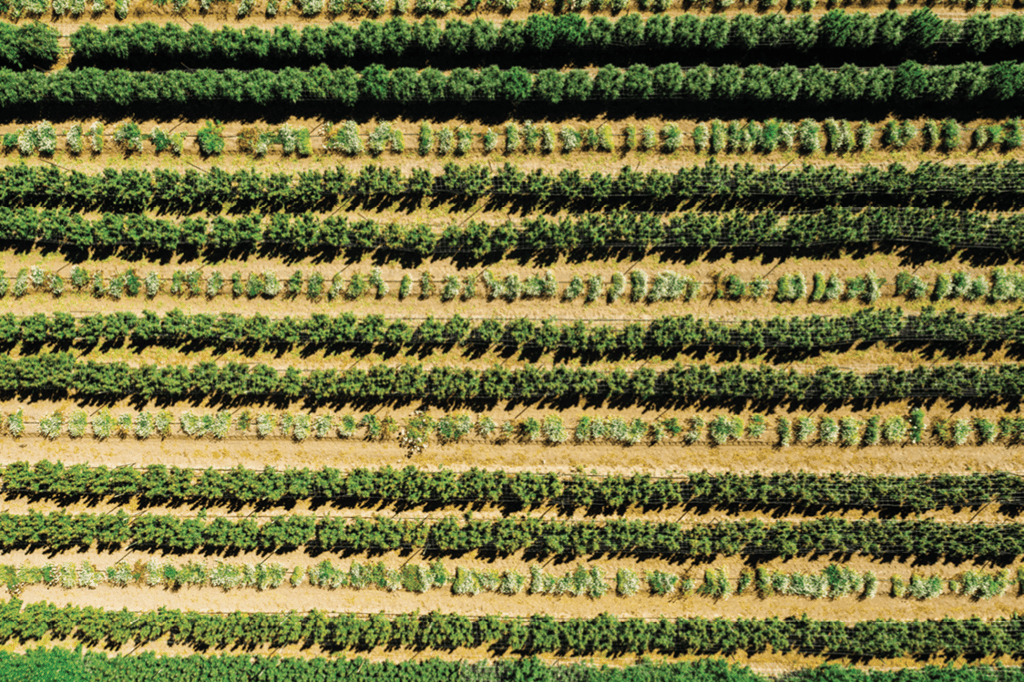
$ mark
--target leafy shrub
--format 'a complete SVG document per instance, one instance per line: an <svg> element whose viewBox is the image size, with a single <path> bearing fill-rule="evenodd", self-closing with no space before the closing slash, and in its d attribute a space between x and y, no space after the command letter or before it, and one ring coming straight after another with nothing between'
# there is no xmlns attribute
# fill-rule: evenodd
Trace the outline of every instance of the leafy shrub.
<svg viewBox="0 0 1024 682"><path fill-rule="evenodd" d="M196 139L201 153L205 156L212 156L219 155L224 151L225 147L223 132L224 126L221 122L208 120L197 132Z"/></svg>

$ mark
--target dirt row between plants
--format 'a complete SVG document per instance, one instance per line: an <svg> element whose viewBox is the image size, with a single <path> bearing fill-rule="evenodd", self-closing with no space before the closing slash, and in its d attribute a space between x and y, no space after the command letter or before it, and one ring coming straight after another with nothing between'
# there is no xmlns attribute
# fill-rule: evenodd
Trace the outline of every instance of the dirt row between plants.
<svg viewBox="0 0 1024 682"><path fill-rule="evenodd" d="M337 272L348 278L357 273L367 277L375 266L396 294L402 276L413 276L412 296L419 296L419 274L428 272L439 289L446 274L481 274L486 270L499 277L517 273L522 281L534 273L542 275L549 271L563 286L574 276L624 274L639 268L652 276L666 270L683 274L706 284L701 294L710 295L713 279L735 274L747 281L762 277L774 281L783 274L803 273L810 284L813 273L836 274L846 278L872 273L886 280L882 293L891 294L897 272L912 271L931 285L938 274L966 273L987 276L999 265L1012 269L1020 261L994 250L960 251L934 254L909 246L873 249L856 243L845 248L825 246L803 249L746 249L724 254L721 250L679 253L667 250L595 248L592 254L563 254L548 251L516 252L502 259L469 259L470 254L444 253L421 260L410 254L406 263L399 254L387 259L383 253L346 252L343 256L279 256L256 253L244 256L230 254L214 259L205 251L197 256L173 254L145 261L128 252L110 254L103 252L83 261L79 254L62 252L47 243L33 249L0 251L0 267L9 281L22 269L36 266L64 277L69 294L71 270L75 265L109 276L133 268L140 277L154 271L167 281L177 271L200 270L207 277L217 270L227 281L232 273L274 272L282 283L298 269L307 277L317 271L325 277L325 288ZM509 222L517 226L540 216L531 212L508 211L480 206L480 210L445 213L442 208L429 206L407 213L393 207L367 208L358 205L342 213L342 208L332 214L356 222L367 218L381 224L400 223L428 226L438 236L450 225L465 225L468 220L489 226ZM543 216L550 221L572 220L575 216L564 211ZM655 213L664 223L692 212ZM993 219L1016 214L982 213ZM85 219L98 220L103 214L83 214ZM478 290L484 292L483 283L478 279ZM697 215L708 215L703 211L693 211Z"/></svg>
<svg viewBox="0 0 1024 682"><path fill-rule="evenodd" d="M813 619L851 622L880 619L911 620L976 617L985 619L1010 618L1020 609L1020 598L1007 596L979 602L961 596L945 595L921 602L881 598L860 602L854 597L835 600L811 600L799 597L774 597L763 599L753 595L734 596L720 601L698 596L669 598L647 597L620 598L611 593L597 599L567 596L478 594L474 596L454 597L449 590L435 590L424 594L340 589L333 591L305 586L297 588L285 587L258 592L250 589L224 591L214 588L187 588L171 593L162 589L103 586L66 591L58 587L28 586L19 598L28 603L45 601L62 604L70 600L75 606L148 611L164 608L216 613L305 611L391 613L428 612L455 613L470 616L502 615L524 617L541 614L559 618L594 618L604 613L611 613L621 618L758 618L806 616Z"/></svg>
<svg viewBox="0 0 1024 682"><path fill-rule="evenodd" d="M575 277L601 276L606 289L615 272L626 277L626 289L617 304L629 303L629 274L638 269L652 277L666 271L686 276L703 284L696 300L706 305L715 291L714 283L735 274L746 283L762 277L774 285L782 275L804 274L810 297L814 274L837 275L844 279L872 274L882 279L882 300L894 295L896 275L907 271L925 280L930 294L937 276L958 273L988 278L998 266L1011 273L1023 273L1017 261L999 258L997 253L953 251L939 260L918 260L910 249L827 249L741 251L725 255L714 251L677 255L669 251L607 251L587 257L550 253L534 254L514 252L506 259L463 262L457 254L442 254L435 259L405 263L398 259L383 260L380 254L352 253L329 261L319 256L296 257L269 256L257 253L247 257L231 256L215 260L208 257L171 256L166 259L141 260L129 254L101 254L86 260L44 246L40 249L0 252L0 269L11 285L22 268L40 267L45 273L57 273L65 280L65 297L75 294L70 282L73 268L78 265L90 275L101 273L106 279L133 269L141 279L153 271L163 280L162 291L167 294L174 272L199 271L205 283L216 271L225 281L219 298L231 297L231 274L238 272L246 279L249 274L274 273L284 289L285 281L298 270L304 276L304 285L315 272L323 276L325 293L337 273L347 280L357 273L367 280L375 267L388 285L387 301L397 297L402 277L411 276L410 300L422 297L421 274L430 274L435 290L431 297L438 298L447 275L477 275L475 300L457 302L466 306L487 295L482 273L488 271L498 280L515 273L523 283L533 274L543 277L549 271L562 289ZM384 224L409 220L433 226L438 234L447 225L464 223L464 219L438 220L439 216L430 210L409 214L358 209L344 216L355 223L365 216ZM520 219L491 210L472 214L472 220L485 224L520 223ZM740 305L743 301L719 299L714 304ZM565 214L548 217L553 221L571 218ZM763 308L768 296L754 303ZM133 305L127 295L120 305ZM512 306L526 305L526 300L516 300ZM686 301L673 301L672 307L683 306ZM971 304L965 301L956 301L958 308ZM200 302L203 298L195 295L190 302ZM289 302L290 310L302 300ZM140 297L135 305L149 303ZM259 307L274 303L260 300ZM541 299L537 303L559 304ZM978 258L984 255L995 256L986 260ZM786 303L790 307L798 307L800 303Z"/></svg>
<svg viewBox="0 0 1024 682"><path fill-rule="evenodd" d="M511 510L500 506L459 503L438 503L428 507L369 503L358 507L311 502L307 499L290 499L287 505L239 504L235 506L201 503L178 505L143 505L137 498L124 502L82 500L74 501L44 499L40 500L7 494L1 511L12 514L47 513L61 511L74 514L114 514L121 512L131 515L143 514L192 518L203 512L210 518L223 518L235 521L247 519L263 523L278 517L300 514L323 518L400 520L434 522L449 517L460 519L471 510L473 520L497 521L503 519L541 519L597 523L612 520L628 520L677 523L686 528L720 522L751 521L801 523L814 514L784 507L774 510L683 508L672 506L655 509L632 507L621 509L579 509L569 513L548 502L525 510ZM829 518L853 521L898 518L919 520L928 519L944 523L1002 524L1015 522L1021 516L1013 509L982 503L977 505L924 511L919 513L901 512L898 508L888 507L884 511L842 510L829 512Z"/></svg>
<svg viewBox="0 0 1024 682"><path fill-rule="evenodd" d="M427 370L436 367L485 370L498 366L513 370L533 366L549 369L561 366L578 367L609 372L618 369L633 371L642 368L665 372L678 364L705 364L716 369L735 366L739 361L747 370L762 365L811 373L827 366L863 373L871 373L883 367L909 370L922 365L933 367L958 364L988 366L1017 361L1021 355L1016 348L973 347L948 350L939 345L904 349L899 345L875 344L810 352L782 350L742 353L729 349L719 351L702 348L688 348L647 358L627 356L622 358L606 356L594 359L571 354L543 353L538 349L515 350L462 348L428 347L421 349L374 347L373 351L349 350L338 352L321 349L309 352L300 345L291 350L203 349L153 347L139 348L127 346L111 350L101 346L87 350L74 350L78 361L123 362L134 368L150 364L195 367L202 362L262 364L281 372L293 368L301 371L363 369L379 366L401 367L415 362ZM23 347L9 353L13 357L22 357ZM30 349L29 355L36 355L36 349Z"/></svg>
<svg viewBox="0 0 1024 682"><path fill-rule="evenodd" d="M308 568L326 560L337 570L349 571L353 563L367 565L381 563L390 569L399 570L407 564L427 566L439 560L452 576L458 567L480 571L516 571L529 578L530 567L535 566L548 574L560 577L581 567L600 567L607 579L613 580L620 569L632 571L639 576L658 571L692 579L700 586L707 569L724 570L734 588L742 570L762 567L773 572L819 574L829 565L841 566L862 575L870 571L880 580L877 597L861 600L855 597L839 598L831 603L869 606L877 602L898 603L888 590L888 580L894 575L908 581L912 574L922 577L938 576L944 581L960 578L965 571L974 571L989 575L1006 569L1012 581L1020 564L1011 560L999 562L974 558L960 562L923 563L918 557L902 556L874 558L861 555L782 558L752 557L682 557L676 558L603 556L598 559L555 557L536 559L520 552L505 556L486 555L470 552L457 556L437 556L420 552L345 553L327 552L312 556L300 549L268 555L254 552L218 557L203 553L166 554L133 549L118 551L99 551L93 548L53 555L39 551L13 550L0 557L0 565L39 566L87 562L101 571L122 561L134 568L153 560L178 567L191 562L213 567L220 562L233 565L281 564L289 570L297 566ZM732 599L750 599L754 594L735 595L717 600L699 595L653 596L642 589L634 596L616 599L617 611L632 608L634 599L649 607L684 601L709 602L706 606L726 607ZM303 586L309 590L321 590L326 594L374 596L385 592L374 589L357 590L349 587L332 590L310 587L307 580ZM1002 596L975 602L982 609L988 604L1024 599L1012 584ZM830 601L776 594L760 600L768 606L775 599L801 601L808 605ZM155 593L176 591L165 585L153 587L135 585ZM561 595L561 602L587 602L590 598ZM287 583L265 593L280 593L295 589ZM473 604L469 595L453 599L465 606ZM233 588L227 594L242 594L255 588ZM437 588L425 594L436 595L448 592L448 588ZM950 600L972 601L961 596L943 595ZM73 588L66 593L72 596L88 588ZM936 598L920 602L906 600L912 603L935 603ZM183 591L200 589L186 586ZM532 598L544 596L523 594ZM404 589L392 594L401 595Z"/></svg>
<svg viewBox="0 0 1024 682"><path fill-rule="evenodd" d="M107 11L99 15L85 14L78 16L45 14L40 19L52 25L66 36L85 23L104 27L144 22L177 23L187 26L200 24L212 29L222 26L267 28L285 24L297 27L308 25L323 26L338 22L355 25L366 19L385 20L394 16L402 16L408 21L418 21L421 17L411 12L402 15L394 13L395 2L388 2L392 10L378 18L351 13L335 15L324 12L312 17L303 16L297 3L280 2L276 16L265 16L265 3L257 3L249 16L238 18L236 3L213 3L209 11L203 13L193 1L183 12L175 12L170 3L132 2L125 20L116 19L110 3ZM857 3L824 3L809 10L784 12L788 18L794 18L804 15L819 16L837 7L876 15L890 10L907 14L926 5L942 18L965 18L981 12L999 15L1015 13L1016 7L996 4L973 11L952 3L930 3L914 1L893 7L890 3L873 0L863 0ZM510 19L525 20L536 11L530 10L530 3L520 1L518 8L512 12L496 11L484 2L478 10L471 12L454 11L448 14L435 17L439 24L456 19L470 22L479 17L497 23ZM716 11L698 6L685 8L679 3L673 3L667 10L658 14L674 16L685 14L734 16L738 14L761 14L755 9L742 3ZM609 10L593 11L589 2L587 9L578 10L586 17L605 16L613 20L624 15ZM631 4L625 13L640 13L651 17L655 14L639 10ZM545 3L545 13L550 12L550 3ZM21 23L34 20L27 16Z"/></svg>
<svg viewBox="0 0 1024 682"><path fill-rule="evenodd" d="M804 655L798 652L769 652L749 655L742 653L714 657L730 663L748 667L754 672L777 677L808 668L815 668L828 664L854 667L866 670L893 671L946 665L1015 666L1020 660L1011 656L970 658L918 657L875 659L867 661L836 656ZM521 655L484 647L472 649L460 648L448 651L431 651L425 654L421 649L398 647L357 652L360 658L370 662L408 662L430 659L460 662L494 662L500 659L520 660ZM644 661L661 662L695 662L707 660L707 656L697 655L666 656L656 653L639 656L626 652L608 654L592 654L584 657L571 655L543 654L536 657L542 662L551 665L568 665L583 663L596 666L625 667ZM166 637L156 642L140 645L130 642L119 649L101 649L106 655L152 653L156 655L184 656L197 653L208 654L215 653L205 649L200 650L178 643L171 645ZM245 655L312 658L345 654L296 645L277 648L268 646L245 649ZM77 645L75 640L54 641L49 636L23 644L13 642L3 645L2 649L14 653L23 653L40 645L70 647Z"/></svg>

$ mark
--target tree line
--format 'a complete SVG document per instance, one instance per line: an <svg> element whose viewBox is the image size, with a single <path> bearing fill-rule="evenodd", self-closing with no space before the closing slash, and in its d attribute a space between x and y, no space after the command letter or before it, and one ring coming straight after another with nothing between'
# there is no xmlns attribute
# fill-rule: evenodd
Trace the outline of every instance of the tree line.
<svg viewBox="0 0 1024 682"><path fill-rule="evenodd" d="M834 71L816 64L806 68L727 65L715 68L703 64L686 70L677 63L664 63L654 67L639 63L623 68L605 64L598 71L545 69L534 74L523 67L457 68L447 73L431 67L419 71L408 67L388 69L377 63L358 71L350 67L334 69L320 64L307 70L289 67L278 70L176 70L144 72L88 67L46 73L0 69L0 109L43 103L79 106L99 103L125 107L153 104L164 106L224 102L262 106L311 101L343 107L395 102L420 107L433 103L489 102L509 106L530 102L555 106L564 102L675 99L702 102L799 103L807 105L880 104L911 111L927 103L956 103L978 105L985 102L1016 103L1024 93L1024 64L1009 60L989 65L974 63L929 66L906 60L897 66L863 68L849 63Z"/></svg>
<svg viewBox="0 0 1024 682"><path fill-rule="evenodd" d="M646 654L693 655L775 652L796 652L846 658L945 657L1019 655L1024 648L1019 636L1020 618L919 620L908 622L877 620L853 622L813 620L805 616L783 619L662 618L656 621L639 618L619 618L606 613L596 617L560 620L548 615L533 615L529 619L495 615L476 617L435 612L364 616L355 614L327 615L321 612L255 613L237 612L227 615L165 609L145 612L10 601L0 603L0 636L3 640L38 641L48 635L56 640L71 639L118 648L131 641L141 645L170 635L174 643L205 649L279 647L300 644L335 651L404 647L445 651L486 646L496 653ZM962 668L966 680L971 667ZM934 668L921 674L933 675Z"/></svg>
<svg viewBox="0 0 1024 682"><path fill-rule="evenodd" d="M910 370L883 367L869 374L827 366L810 373L770 367L680 365L658 371L645 367L630 372L620 369L606 371L558 366L548 370L532 364L512 370L498 365L485 370L431 366L415 363L359 369L302 371L292 366L283 371L261 364L199 362L191 367L144 364L134 367L122 362L80 361L67 352L35 354L17 359L0 355L0 393L7 395L45 395L110 400L132 397L145 400L301 401L308 403L378 401L450 403L513 401L523 403L601 399L631 405L676 403L707 398L784 402L813 400L840 404L869 399L892 401L921 397L1008 401L1024 395L1024 366L1008 363L983 366L948 365L920 366Z"/></svg>
<svg viewBox="0 0 1024 682"><path fill-rule="evenodd" d="M319 499L343 506L375 502L412 505L431 503L494 504L529 507L555 505L567 510L603 507L674 507L692 505L722 505L843 508L871 510L894 506L914 512L991 503L1006 507L1024 505L1024 481L1010 473L933 474L916 476L794 472L754 474L693 472L672 478L643 474L599 476L576 471L570 478L550 473L510 472L474 468L464 472L426 470L415 467L342 470L327 466L317 469L247 469L240 466L227 470L208 469L201 471L157 464L144 467L71 465L41 460L13 462L0 469L3 490L8 494L60 499L136 497L143 504L266 505L290 505L294 500Z"/></svg>
<svg viewBox="0 0 1024 682"><path fill-rule="evenodd" d="M416 549L442 554L482 550L503 555L524 551L531 555L573 557L608 553L626 556L649 555L668 557L760 554L787 558L826 553L953 558L1024 556L1024 528L1019 524L940 523L933 520L852 520L820 518L799 522L734 521L689 525L641 520L565 521L526 517L486 520L448 516L435 522L389 517L347 519L306 515L280 515L262 523L250 517L240 520L224 517L142 514L131 516L121 509L115 514L71 514L64 512L13 514L0 512L0 546L6 551L25 548L61 551L95 546L101 551L117 551L130 544L133 548L171 552L279 552L304 548L310 552L335 551L371 552Z"/></svg>
<svg viewBox="0 0 1024 682"><path fill-rule="evenodd" d="M428 318L418 323L376 315L358 316L352 313L275 319L262 315L184 313L178 308L163 314L120 312L76 317L66 313L19 315L8 313L0 314L0 345L17 345L66 347L123 346L126 342L141 346L269 349L282 348L336 348L386 346L412 349L423 346L494 347L595 356L669 356L689 347L730 347L756 352L771 348L811 350L860 342L999 344L1024 342L1024 315L1017 311L1006 315L979 313L972 315L951 309L939 312L929 306L917 315L905 315L901 309L861 310L848 315L758 318L721 321L693 316L660 316L646 323L604 324L598 322L491 318L476 322L456 314L447 319Z"/></svg>
<svg viewBox="0 0 1024 682"><path fill-rule="evenodd" d="M419 167L408 172L367 163L356 174L344 167L293 174L242 170L231 173L213 166L207 173L161 169L147 170L109 168L95 175L64 171L53 165L10 164L0 169L0 204L11 207L40 206L92 211L139 212L153 207L179 213L231 210L302 212L336 207L342 197L429 197L448 199L514 196L546 201L552 198L606 203L615 198L680 202L689 199L765 200L788 197L804 200L827 199L831 202L871 201L884 194L884 200L901 202L958 201L1018 194L1024 189L1024 164L1014 160L969 166L923 162L911 170L896 162L884 168L863 165L854 170L838 165L756 169L750 164L723 165L712 159L702 166L684 166L673 174L655 169L644 173L625 166L618 172L583 174L576 169L550 173L538 169L528 172L509 162L497 169L485 164L447 164L439 174ZM40 234L28 218L11 221L10 239L67 241L85 246L93 237L94 222L52 214L70 225L64 229L53 223L50 232ZM873 232L864 224L842 220L843 231L828 231L822 218L808 244L842 240L844 235L891 235L914 226L927 236L923 218L907 224L894 220L895 213L881 213L889 217ZM700 217L701 230L712 233L704 237L678 235L680 245L763 243L756 236L763 226L782 228L769 212L758 223L731 240L711 217ZM347 222L323 223L341 229L340 236L325 230L314 232L317 218L305 215L301 220L312 228L276 217L280 229L268 237L282 241L337 240L350 233ZM195 236L211 248L229 248L236 244L259 241L262 231L256 215L219 224L218 242ZM931 214L959 220L974 233L988 225L1006 225L1008 233L1018 223L953 211ZM354 248L375 248L387 243L375 221L357 223L371 233L363 237L348 237ZM141 231L166 224L134 218L139 227L124 239L138 246L158 241L161 228L151 235ZM96 235L109 239L125 230L124 218L103 216L109 227ZM421 226L399 233L409 249L413 234L427 240L431 231ZM210 233L210 221L186 223L188 233ZM964 243L945 227L939 245ZM642 232L626 244L650 244L652 239ZM67 237L72 226L89 231L80 237ZM645 231L660 223L653 217L646 217ZM595 240L579 235L573 239L582 246ZM830 221L851 213L822 214ZM551 227L564 223L550 220L536 224ZM573 218L567 224L588 225ZM503 248L517 246L514 240Z"/></svg>
<svg viewBox="0 0 1024 682"><path fill-rule="evenodd" d="M644 49L658 50L674 57L697 56L729 50L757 50L762 57L771 51L817 53L880 51L890 55L910 55L962 46L970 56L1019 48L1024 40L1024 18L1014 13L998 16L974 15L966 20L942 19L927 7L908 14L891 11L878 15L834 9L818 19L805 14L793 20L777 13L761 15L743 13L732 17L685 14L678 16L629 14L614 20L599 15L588 20L579 14L532 14L525 20L450 19L442 27L431 17L411 22L401 17L364 21L354 27L338 22L325 27L305 26L300 30L288 25L269 29L221 27L213 31L199 24L186 30L179 24L140 23L101 29L88 23L70 35L74 66L114 66L137 69L183 62L194 68L213 65L249 68L254 65L273 68L283 66L343 65L355 59L377 60L416 55L420 57L490 57L587 52L614 55Z"/></svg>

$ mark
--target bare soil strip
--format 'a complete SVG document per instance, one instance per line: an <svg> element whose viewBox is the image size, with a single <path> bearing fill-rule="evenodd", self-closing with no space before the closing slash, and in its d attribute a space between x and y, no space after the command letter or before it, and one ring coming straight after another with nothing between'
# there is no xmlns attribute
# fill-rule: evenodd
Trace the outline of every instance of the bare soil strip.
<svg viewBox="0 0 1024 682"><path fill-rule="evenodd" d="M303 515L325 518L373 519L438 521L446 517L461 518L471 505L474 520L525 519L529 518L598 523L610 520L629 520L678 523L685 528L721 521L803 522L808 520L808 514L786 509L743 511L720 509L710 510L673 507L647 510L635 507L622 510L592 510L581 508L572 513L565 513L553 505L546 504L525 510L513 511L498 507L461 504L431 505L429 509L408 509L386 504L367 504L361 507L343 507L330 504L311 504L309 500L290 500L287 506L240 505L229 508L207 505L143 506L135 498L127 503L102 501L56 502L50 500L34 501L28 498L9 495L3 500L2 511L10 514L47 513L59 511L75 514L95 514L106 515L118 513L160 515L194 518L203 510L211 518L221 517L233 520L250 519L262 523L280 516ZM975 507L960 507L914 513L899 513L898 509L888 508L884 512L853 510L829 511L829 518L857 521L893 518L895 511L899 519L929 519L947 523L1003 524L1015 522L1020 516L1012 510L1005 511L993 504L983 504Z"/></svg>
<svg viewBox="0 0 1024 682"><path fill-rule="evenodd" d="M823 367L837 367L866 374L885 367L907 370L925 363L937 366L956 364L979 366L1014 362L1020 357L1016 349L971 348L964 352L927 347L903 350L897 345L877 344L848 351L825 349L811 353L774 352L739 354L732 350L722 351L695 348L683 349L677 354L667 350L661 357L612 359L605 357L591 361L577 356L514 351L459 349L450 352L438 347L419 350L381 348L372 353L346 351L337 353L321 350L308 354L301 347L291 351L198 350L152 347L140 349L129 347L107 350L101 347L88 352L74 352L79 361L123 362L132 367L154 364L194 367L202 362L263 364L281 372L293 367L301 371L363 369L381 365L399 367L412 363L421 364L427 370L434 367L460 367L483 371L498 365L510 370L533 366L550 369L559 366L579 367L608 372L618 369L633 371L642 367L657 371L665 371L680 363L706 364L712 367L733 366L739 363L748 368L767 364L803 372L811 372Z"/></svg>
<svg viewBox="0 0 1024 682"><path fill-rule="evenodd" d="M287 24L296 28L307 25L324 26L337 21L353 25L371 17L348 13L336 16L324 12L312 17L303 16L297 4L281 2L275 17L265 16L266 3L256 3L248 16L239 18L237 14L238 3L213 3L209 11L203 13L194 1L182 12L175 12L170 2L162 5L151 2L132 2L125 20L116 19L110 3L106 12L96 16L86 13L78 17L44 14L39 19L54 26L65 35L70 35L80 24L91 24L103 27L145 22L178 23L186 26L200 24L212 29L226 25L242 28L254 27L265 28ZM894 9L903 13L909 13L926 5L942 18L966 18L979 12L983 12L999 15L1012 13L1017 9L1011 5L999 5L967 11L961 4L929 3L913 1L894 8L887 3L870 0L863 0L854 7L851 2L848 9L875 15ZM470 22L477 18L499 22L509 19L524 20L534 13L527 2L520 1L518 8L512 12L496 12L484 2L474 13L453 12L436 18L439 23L459 19ZM687 14L710 15L712 11L697 6L685 9L676 3L662 14L672 16ZM796 18L802 15L821 16L835 6L823 4L808 11L785 12L788 17ZM725 16L757 13L753 8L738 4L716 13ZM589 7L579 10L586 16L606 16L614 20L622 15L606 10L593 12ZM410 13L403 16L407 21L416 21L420 18ZM652 14L628 7L629 13ZM385 20L392 16L390 12L376 20ZM20 23L35 20L35 17L25 17ZM551 12L549 5L544 12ZM11 21L5 16L3 21Z"/></svg>
<svg viewBox="0 0 1024 682"><path fill-rule="evenodd" d="M879 619L910 620L977 617L987 619L1010 617L1020 609L1020 599L1009 596L978 602L963 597L947 595L921 602L881 598L860 602L855 598L812 600L799 597L777 597L735 596L717 601L700 596L678 597L618 597L611 593L597 599L567 596L482 594L460 597L452 595L449 590L435 590L421 595L407 592L362 591L341 589L333 591L305 586L297 588L285 587L258 592L250 589L224 591L214 588L186 588L173 592L158 588L100 586L94 589L77 589L70 592L57 587L29 586L19 598L28 603L42 601L62 604L71 596L76 606L151 611L161 607L212 613L310 611L372 613L442 612L478 616L498 614L523 617L542 614L558 618L593 618L609 612L620 618L757 618L806 616L813 619L851 622Z"/></svg>

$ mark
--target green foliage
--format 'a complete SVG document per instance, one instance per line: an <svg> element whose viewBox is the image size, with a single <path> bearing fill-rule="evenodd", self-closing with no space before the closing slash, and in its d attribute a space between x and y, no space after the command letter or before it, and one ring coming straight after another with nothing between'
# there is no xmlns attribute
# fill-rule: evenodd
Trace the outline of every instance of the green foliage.
<svg viewBox="0 0 1024 682"><path fill-rule="evenodd" d="M204 156L213 156L220 155L225 150L225 145L223 133L224 125L218 121L207 121L197 132L196 137L197 143L201 152Z"/></svg>

